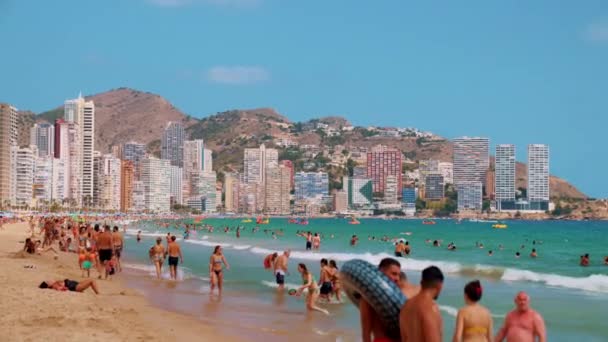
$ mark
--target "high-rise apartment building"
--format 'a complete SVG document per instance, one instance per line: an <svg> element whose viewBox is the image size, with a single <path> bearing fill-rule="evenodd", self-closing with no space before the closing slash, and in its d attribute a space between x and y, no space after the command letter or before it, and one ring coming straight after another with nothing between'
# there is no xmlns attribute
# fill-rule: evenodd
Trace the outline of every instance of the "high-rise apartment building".
<svg viewBox="0 0 608 342"><path fill-rule="evenodd" d="M264 184L266 180L266 169L270 167L274 167L278 166L278 151L275 149L267 149L263 144L258 148L246 148L244 152L244 172L245 182L248 183Z"/></svg>
<svg viewBox="0 0 608 342"><path fill-rule="evenodd" d="M132 202L132 206L129 210L138 212L146 210L146 189L143 181L139 180L133 180Z"/></svg>
<svg viewBox="0 0 608 342"><path fill-rule="evenodd" d="M486 173L489 167L489 139L485 138L477 138L463 137L454 139L453 164L453 176L455 185L462 182L478 182L485 183Z"/></svg>
<svg viewBox="0 0 608 342"><path fill-rule="evenodd" d="M182 191L183 193L183 186L182 182L183 172L182 168L177 166L171 165L170 168L170 190L171 196L170 198L171 206L177 204L181 205L183 202Z"/></svg>
<svg viewBox="0 0 608 342"><path fill-rule="evenodd" d="M34 145L33 148L20 148L17 146L12 146L11 150L13 155L14 167L12 174L14 175L13 180L14 178L14 195L13 204L20 205L31 205L33 196L33 186L35 163L35 156L38 154Z"/></svg>
<svg viewBox="0 0 608 342"><path fill-rule="evenodd" d="M442 200L444 197L444 179L443 175L436 173L431 173L426 176L425 181L425 199L430 200Z"/></svg>
<svg viewBox="0 0 608 342"><path fill-rule="evenodd" d="M394 175L390 175L386 177L384 191L384 204L397 204L398 202L399 190L400 188L398 184L397 177Z"/></svg>
<svg viewBox="0 0 608 342"><path fill-rule="evenodd" d="M121 165L121 178L120 201L120 208L121 212L128 212L133 206L133 193L134 171L134 162L131 160L122 160Z"/></svg>
<svg viewBox="0 0 608 342"><path fill-rule="evenodd" d="M338 213L342 213L347 211L348 209L348 196L347 192L343 191L336 191L333 195L333 206L334 212Z"/></svg>
<svg viewBox="0 0 608 342"><path fill-rule="evenodd" d="M266 194L265 195L265 214L286 215L290 214L290 199L291 177L291 169L282 165L280 166L269 167L267 170L267 179L265 185Z"/></svg>
<svg viewBox="0 0 608 342"><path fill-rule="evenodd" d="M367 178L372 179L373 185L373 191L376 193L383 193L385 190L387 177L394 176L397 181L397 189L402 189L402 153L397 150L382 150L384 151L372 152L367 153Z"/></svg>
<svg viewBox="0 0 608 342"><path fill-rule="evenodd" d="M212 172L212 151L208 149L205 149L204 141L201 139L196 140L186 141L184 143L184 154L183 167L184 171L201 170L205 172Z"/></svg>
<svg viewBox="0 0 608 342"><path fill-rule="evenodd" d="M439 162L438 166L439 172L444 178L444 183L447 184L452 184L454 183L453 178L453 163L447 162Z"/></svg>
<svg viewBox="0 0 608 342"><path fill-rule="evenodd" d="M419 180L420 184L425 184L426 182L426 176L429 174L435 174L439 172L439 163L441 163L437 160L420 160L419 163L419 175L420 173Z"/></svg>
<svg viewBox="0 0 608 342"><path fill-rule="evenodd" d="M516 209L515 203L516 197L516 150L515 145L509 144L500 144L496 146L495 159L495 197L497 210L512 210Z"/></svg>
<svg viewBox="0 0 608 342"><path fill-rule="evenodd" d="M461 183L456 183L456 187L458 199L458 210L482 210L482 196L483 194L482 187L483 189L482 182L459 182Z"/></svg>
<svg viewBox="0 0 608 342"><path fill-rule="evenodd" d="M141 159L145 157L146 153L146 144L140 143L134 141L130 141L123 144L120 149L120 152L122 160L126 160L131 161L135 163L139 162Z"/></svg>
<svg viewBox="0 0 608 342"><path fill-rule="evenodd" d="M159 159L152 157L146 157L141 160L141 179L144 189L144 209L153 212L170 212L170 164L169 160Z"/></svg>
<svg viewBox="0 0 608 342"><path fill-rule="evenodd" d="M118 211L121 207L121 179L122 173L121 160L116 157L112 154L104 154L101 159L101 169L99 173L101 188L99 199L99 207L105 210L113 210Z"/></svg>
<svg viewBox="0 0 608 342"><path fill-rule="evenodd" d="M184 142L186 138L186 134L183 125L178 122L169 122L163 132L161 142L161 159L165 160L169 160L171 165L183 167L184 149Z"/></svg>
<svg viewBox="0 0 608 342"><path fill-rule="evenodd" d="M232 173L225 173L224 180L224 208L226 212L234 213L238 212L239 192L239 178L238 174Z"/></svg>
<svg viewBox="0 0 608 342"><path fill-rule="evenodd" d="M55 142L54 125L47 123L35 123L30 130L30 145L36 146L38 150L39 157L54 156L54 140Z"/></svg>
<svg viewBox="0 0 608 342"><path fill-rule="evenodd" d="M58 158L52 158L52 189L51 200L59 204L62 204L66 198L65 185L66 187L65 178L65 174L66 170L65 165L63 160Z"/></svg>
<svg viewBox="0 0 608 342"><path fill-rule="evenodd" d="M293 189L295 188L295 168L292 161L290 160L281 160L280 163L280 165L282 165L290 169L290 188Z"/></svg>
<svg viewBox="0 0 608 342"><path fill-rule="evenodd" d="M550 191L549 182L550 178L549 159L549 146L542 144L530 144L528 147L528 184L527 195L531 210L537 210L544 211L548 210L550 198Z"/></svg>
<svg viewBox="0 0 608 342"><path fill-rule="evenodd" d="M407 186L402 189L402 202L408 204L415 204L416 202L416 189L412 186Z"/></svg>
<svg viewBox="0 0 608 342"><path fill-rule="evenodd" d="M17 145L18 137L18 129L17 122L18 116L16 108L6 103L0 103L0 207L11 202L12 202L12 191L13 185L11 181L13 169L14 167L11 162L11 148Z"/></svg>
<svg viewBox="0 0 608 342"><path fill-rule="evenodd" d="M204 172L201 170L190 172L191 190L186 204L190 207L195 208L207 213L217 212L217 177L215 172Z"/></svg>
<svg viewBox="0 0 608 342"><path fill-rule="evenodd" d="M53 158L46 156L41 157L35 156L33 180L33 194L32 194L34 201L38 204L50 204L52 200L53 176Z"/></svg>
<svg viewBox="0 0 608 342"><path fill-rule="evenodd" d="M329 195L329 185L328 174L325 172L297 172L295 175L295 198L296 200L320 197Z"/></svg>

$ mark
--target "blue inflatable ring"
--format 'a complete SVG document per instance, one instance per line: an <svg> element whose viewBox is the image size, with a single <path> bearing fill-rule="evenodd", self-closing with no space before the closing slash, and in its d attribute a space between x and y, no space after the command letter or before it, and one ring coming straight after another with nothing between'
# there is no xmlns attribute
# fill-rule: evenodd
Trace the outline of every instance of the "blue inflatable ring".
<svg viewBox="0 0 608 342"><path fill-rule="evenodd" d="M341 268L341 280L345 293L358 309L360 300L362 297L374 310L384 325L388 336L396 339L400 339L399 314L401 309L406 299L399 287L385 275L375 266L364 260L356 259L345 262Z"/></svg>

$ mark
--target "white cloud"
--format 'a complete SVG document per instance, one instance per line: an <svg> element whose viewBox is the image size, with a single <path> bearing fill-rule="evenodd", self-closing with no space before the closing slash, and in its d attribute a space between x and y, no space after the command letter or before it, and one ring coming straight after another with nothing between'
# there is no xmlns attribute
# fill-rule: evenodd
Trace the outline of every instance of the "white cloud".
<svg viewBox="0 0 608 342"><path fill-rule="evenodd" d="M595 42L608 42L608 21L599 22L590 24L585 32L585 38L590 41Z"/></svg>
<svg viewBox="0 0 608 342"><path fill-rule="evenodd" d="M207 79L211 82L234 85L243 85L261 83L270 80L270 73L265 68L257 66L217 66L208 70L207 75Z"/></svg>
<svg viewBox="0 0 608 342"><path fill-rule="evenodd" d="M219 6L230 7L252 7L260 4L262 0L145 0L149 3L157 6L164 7L182 7L190 5L199 4L203 4Z"/></svg>

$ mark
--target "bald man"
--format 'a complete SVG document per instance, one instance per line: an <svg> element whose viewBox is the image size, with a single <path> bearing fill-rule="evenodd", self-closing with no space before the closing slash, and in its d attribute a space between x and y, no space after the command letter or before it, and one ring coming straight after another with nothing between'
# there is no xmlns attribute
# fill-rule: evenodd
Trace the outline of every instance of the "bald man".
<svg viewBox="0 0 608 342"><path fill-rule="evenodd" d="M503 326L499 331L494 342L501 342L506 338L507 342L534 342L538 338L538 342L546 342L546 331L544 321L541 315L530 307L530 297L524 292L519 292L516 296L514 300L516 308L506 316Z"/></svg>

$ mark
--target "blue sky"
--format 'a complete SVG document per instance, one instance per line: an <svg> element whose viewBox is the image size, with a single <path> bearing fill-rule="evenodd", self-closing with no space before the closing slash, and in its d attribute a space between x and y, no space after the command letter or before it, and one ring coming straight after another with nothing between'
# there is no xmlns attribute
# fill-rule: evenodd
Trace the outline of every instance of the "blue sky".
<svg viewBox="0 0 608 342"><path fill-rule="evenodd" d="M294 121L329 115L343 115L356 125L413 126L451 138L459 136L487 136L494 143L515 143L519 160L525 160L527 143L547 143L551 147L551 172L568 180L593 197L608 197L607 159L605 136L608 125L608 0L568 1L474 1L243 0L146 0L60 1L0 0L0 80L0 100L38 112L50 109L77 95L79 90L89 95L123 86L161 94L186 113L199 117L234 108L273 107Z"/></svg>

